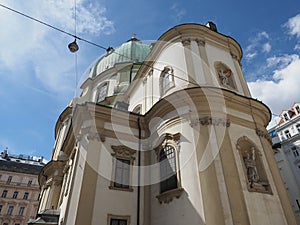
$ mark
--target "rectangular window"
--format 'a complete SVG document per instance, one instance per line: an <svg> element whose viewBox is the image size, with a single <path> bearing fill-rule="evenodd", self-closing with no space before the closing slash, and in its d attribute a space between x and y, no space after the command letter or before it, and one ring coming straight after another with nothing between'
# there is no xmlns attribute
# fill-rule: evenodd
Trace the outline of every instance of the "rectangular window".
<svg viewBox="0 0 300 225"><path fill-rule="evenodd" d="M118 159L117 157L116 161L115 176L115 178L114 187L121 188L129 188L130 169L130 160L122 159Z"/></svg>
<svg viewBox="0 0 300 225"><path fill-rule="evenodd" d="M288 129L287 131L286 129L285 134L286 138L291 138L291 135Z"/></svg>
<svg viewBox="0 0 300 225"><path fill-rule="evenodd" d="M2 210L2 207L4 206L0 205L0 214Z"/></svg>
<svg viewBox="0 0 300 225"><path fill-rule="evenodd" d="M297 149L293 151L293 153L295 157L299 157L299 153L298 149Z"/></svg>
<svg viewBox="0 0 300 225"><path fill-rule="evenodd" d="M15 206L9 206L9 207L7 211L7 215L12 215L14 207Z"/></svg>
<svg viewBox="0 0 300 225"><path fill-rule="evenodd" d="M11 183L12 179L12 176L9 176L7 182L8 184Z"/></svg>
<svg viewBox="0 0 300 225"><path fill-rule="evenodd" d="M16 199L18 195L18 191L15 191L13 194L13 198Z"/></svg>
<svg viewBox="0 0 300 225"><path fill-rule="evenodd" d="M29 195L29 193L27 192L25 192L23 198L25 200L27 200Z"/></svg>
<svg viewBox="0 0 300 225"><path fill-rule="evenodd" d="M300 114L300 107L298 106L295 107L295 108L298 114Z"/></svg>
<svg viewBox="0 0 300 225"><path fill-rule="evenodd" d="M19 214L19 216L23 216L25 208L26 207L20 207L19 210L18 216Z"/></svg>
<svg viewBox="0 0 300 225"><path fill-rule="evenodd" d="M110 224L111 225L127 225L127 220L125 219L111 219Z"/></svg>
<svg viewBox="0 0 300 225"><path fill-rule="evenodd" d="M28 183L28 185L31 185L32 184L32 180L29 180Z"/></svg>
<svg viewBox="0 0 300 225"><path fill-rule="evenodd" d="M300 132L300 124L297 124L296 127L297 131Z"/></svg>
<svg viewBox="0 0 300 225"><path fill-rule="evenodd" d="M4 198L6 198L8 191L7 190L3 190L1 197Z"/></svg>
<svg viewBox="0 0 300 225"><path fill-rule="evenodd" d="M284 117L284 118L286 121L290 119L289 118L287 114L285 112Z"/></svg>

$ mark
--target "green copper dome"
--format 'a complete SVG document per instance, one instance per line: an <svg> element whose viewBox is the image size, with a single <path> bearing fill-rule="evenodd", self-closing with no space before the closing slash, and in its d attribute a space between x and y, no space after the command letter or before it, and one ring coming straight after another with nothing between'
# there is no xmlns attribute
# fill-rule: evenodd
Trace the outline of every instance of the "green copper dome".
<svg viewBox="0 0 300 225"><path fill-rule="evenodd" d="M144 44L140 41L134 37L124 43L119 47L110 51L104 56L100 57L98 61L92 67L89 74L89 77L93 78L97 76L106 70L111 68L115 66L115 64L124 63L142 63L145 59L149 53L151 49L150 45L146 44Z"/></svg>

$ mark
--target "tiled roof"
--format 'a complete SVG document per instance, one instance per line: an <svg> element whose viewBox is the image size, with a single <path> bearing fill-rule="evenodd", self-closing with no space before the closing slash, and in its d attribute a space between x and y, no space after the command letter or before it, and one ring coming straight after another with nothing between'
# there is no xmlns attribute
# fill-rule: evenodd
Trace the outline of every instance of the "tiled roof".
<svg viewBox="0 0 300 225"><path fill-rule="evenodd" d="M42 169L43 167L43 166L27 164L25 163L14 162L12 161L0 160L0 170L4 171L15 172L21 173L38 175Z"/></svg>

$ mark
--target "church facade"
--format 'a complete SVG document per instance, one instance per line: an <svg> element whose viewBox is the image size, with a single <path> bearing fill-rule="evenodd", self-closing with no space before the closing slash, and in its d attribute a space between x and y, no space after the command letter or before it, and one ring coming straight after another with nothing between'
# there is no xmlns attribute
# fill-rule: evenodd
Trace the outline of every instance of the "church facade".
<svg viewBox="0 0 300 225"><path fill-rule="evenodd" d="M53 224L80 225L84 224L121 225L152 225L179 224L204 225L251 224L296 225L295 217L292 209L273 154L271 141L266 128L270 119L270 111L266 105L252 98L242 72L241 64L242 50L235 40L218 32L215 24L210 22L205 26L197 24L185 24L174 27L167 31L154 43L146 44L133 37L116 49L110 48L90 69L88 77L81 86L82 92L81 96L72 100L69 106L61 113L55 128L56 141L51 160L39 175L39 180L42 190L37 219L29 224Z"/></svg>

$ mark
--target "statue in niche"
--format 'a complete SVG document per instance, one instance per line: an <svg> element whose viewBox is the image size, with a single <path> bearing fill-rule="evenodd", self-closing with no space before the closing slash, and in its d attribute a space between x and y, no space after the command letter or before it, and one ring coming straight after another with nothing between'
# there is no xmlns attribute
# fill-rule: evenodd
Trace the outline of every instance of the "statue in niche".
<svg viewBox="0 0 300 225"><path fill-rule="evenodd" d="M222 67L219 71L219 75L222 85L230 85L229 81L229 77L230 77L232 73L230 69L224 70Z"/></svg>
<svg viewBox="0 0 300 225"><path fill-rule="evenodd" d="M267 193L271 194L272 192L267 176L262 159L263 154L259 150L252 141L250 141L245 135L238 140L237 147L241 156L242 161L244 169L245 180L247 184L247 187L248 191L253 192Z"/></svg>
<svg viewBox="0 0 300 225"><path fill-rule="evenodd" d="M253 147L251 147L249 152L247 154L246 158L244 160L247 171L248 180L250 184L250 187L253 188L254 184L254 183L258 183L259 179L259 177L256 166L255 155L255 148Z"/></svg>

